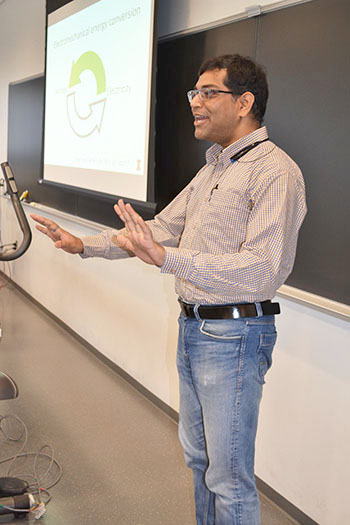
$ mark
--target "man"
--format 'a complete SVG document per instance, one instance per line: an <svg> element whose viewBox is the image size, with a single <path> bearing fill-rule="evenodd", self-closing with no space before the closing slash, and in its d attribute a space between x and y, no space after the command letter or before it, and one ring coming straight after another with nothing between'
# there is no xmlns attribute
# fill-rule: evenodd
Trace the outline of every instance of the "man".
<svg viewBox="0 0 350 525"><path fill-rule="evenodd" d="M306 212L303 178L297 165L281 150L268 139L266 128L261 126L265 111L268 92L265 74L252 60L236 55L226 55L205 62L201 67L195 88L187 93L194 119L195 137L216 143L207 151L207 163L187 186L154 220L146 222L127 204L120 200L114 209L126 226L121 232L107 230L96 236L79 239L64 231L51 221L37 216L32 217L42 225L36 227L51 238L57 247L84 257L95 256L117 258L135 255L145 262L159 267L161 272L174 274L181 308L177 363L180 381L180 416L179 433L187 464L193 470L197 525L256 525L260 523L259 503L254 478L254 451L259 407L265 375L271 364L271 356L276 338L274 314L279 313L278 304L270 302L291 271L295 256L298 232Z"/></svg>

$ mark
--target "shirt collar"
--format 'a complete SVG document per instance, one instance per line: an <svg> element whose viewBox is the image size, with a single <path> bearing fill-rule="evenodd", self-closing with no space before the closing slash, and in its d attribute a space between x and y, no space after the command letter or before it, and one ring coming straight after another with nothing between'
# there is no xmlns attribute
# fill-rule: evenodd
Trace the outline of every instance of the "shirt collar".
<svg viewBox="0 0 350 525"><path fill-rule="evenodd" d="M219 144L215 144L209 148L206 152L206 160L208 164L216 163L220 161L227 167L230 163L230 158L237 153L242 149L251 144L255 142L261 141L268 138L268 134L266 126L263 126L238 140L224 149Z"/></svg>

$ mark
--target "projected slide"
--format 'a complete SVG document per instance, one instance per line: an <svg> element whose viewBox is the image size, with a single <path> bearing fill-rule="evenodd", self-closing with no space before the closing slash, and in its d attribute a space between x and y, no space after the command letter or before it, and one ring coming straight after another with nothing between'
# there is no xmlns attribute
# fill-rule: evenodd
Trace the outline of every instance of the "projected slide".
<svg viewBox="0 0 350 525"><path fill-rule="evenodd" d="M153 0L98 0L76 0L51 14L48 20L45 107L44 158L44 179L55 182L140 200L147 200L147 179L153 23Z"/></svg>

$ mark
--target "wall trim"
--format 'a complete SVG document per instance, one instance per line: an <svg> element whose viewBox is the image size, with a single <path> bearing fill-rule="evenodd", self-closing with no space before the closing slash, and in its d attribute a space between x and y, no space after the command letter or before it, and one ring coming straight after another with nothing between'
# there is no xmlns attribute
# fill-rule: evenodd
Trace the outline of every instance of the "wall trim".
<svg viewBox="0 0 350 525"><path fill-rule="evenodd" d="M256 476L256 484L259 491L265 496L274 504L284 511L287 515L296 521L296 523L304 525L320 525L304 513L262 480Z"/></svg>
<svg viewBox="0 0 350 525"><path fill-rule="evenodd" d="M277 291L277 296L284 297L290 300L317 310L350 322L350 306L300 289L287 285L282 285Z"/></svg>
<svg viewBox="0 0 350 525"><path fill-rule="evenodd" d="M187 36L226 25L246 19L250 17L246 9L241 12L234 15L211 22L192 27L171 33L166 34L159 36L158 41L160 43L175 39L183 36ZM312 1L314 0L281 0L265 6L259 6L261 11L260 16L269 12L285 8L291 7L308 2Z"/></svg>

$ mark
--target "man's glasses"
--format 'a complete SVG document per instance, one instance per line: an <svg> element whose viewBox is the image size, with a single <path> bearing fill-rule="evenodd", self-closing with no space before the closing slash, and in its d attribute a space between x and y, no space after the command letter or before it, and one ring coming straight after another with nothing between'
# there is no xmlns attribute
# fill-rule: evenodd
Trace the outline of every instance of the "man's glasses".
<svg viewBox="0 0 350 525"><path fill-rule="evenodd" d="M189 90L187 93L187 97L190 104L195 97L195 96L199 95L201 101L205 102L212 98L214 98L217 94L221 93L228 94L235 94L231 91L225 91L217 89L207 88L200 88L202 89L197 89Z"/></svg>

